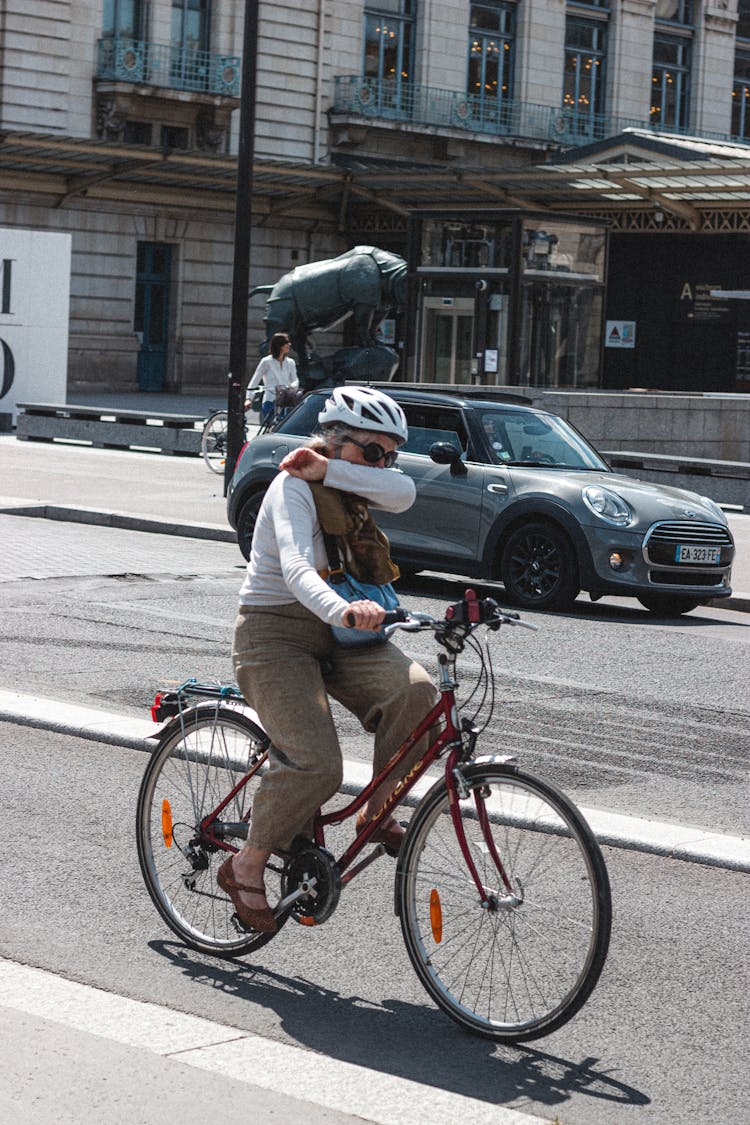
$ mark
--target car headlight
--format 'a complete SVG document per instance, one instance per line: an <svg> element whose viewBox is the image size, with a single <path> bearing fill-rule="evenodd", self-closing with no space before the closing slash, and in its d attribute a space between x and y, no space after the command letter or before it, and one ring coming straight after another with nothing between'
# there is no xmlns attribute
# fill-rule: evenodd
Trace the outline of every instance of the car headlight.
<svg viewBox="0 0 750 1125"><path fill-rule="evenodd" d="M625 526L633 522L633 513L629 505L616 493L610 489L598 486L588 486L582 489L582 499L591 512L597 517L610 524L617 526Z"/></svg>
<svg viewBox="0 0 750 1125"><path fill-rule="evenodd" d="M727 524L726 516L718 504L710 498L702 495L700 498L705 505L709 508L712 513L723 525Z"/></svg>

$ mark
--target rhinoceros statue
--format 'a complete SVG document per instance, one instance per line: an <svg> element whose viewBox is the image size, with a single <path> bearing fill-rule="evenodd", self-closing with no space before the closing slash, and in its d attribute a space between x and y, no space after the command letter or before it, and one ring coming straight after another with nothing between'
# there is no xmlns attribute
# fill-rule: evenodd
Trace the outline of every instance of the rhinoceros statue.
<svg viewBox="0 0 750 1125"><path fill-rule="evenodd" d="M374 330L383 318L405 302L407 265L401 257L376 247L359 246L335 258L318 261L297 267L285 275L269 290L264 320L267 339L279 330L288 333L299 356L305 355L308 334L313 330L330 328L351 315L354 319L356 344L361 347L377 346Z"/></svg>

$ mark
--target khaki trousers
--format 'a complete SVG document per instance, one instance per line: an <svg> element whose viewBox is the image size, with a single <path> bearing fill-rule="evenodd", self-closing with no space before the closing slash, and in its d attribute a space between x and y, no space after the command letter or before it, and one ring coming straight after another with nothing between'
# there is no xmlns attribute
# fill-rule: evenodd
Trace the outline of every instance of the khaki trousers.
<svg viewBox="0 0 750 1125"><path fill-rule="evenodd" d="M314 812L339 790L343 774L342 755L329 704L329 695L349 709L369 732L374 732L374 773L381 769L436 701L436 689L426 671L390 642L347 650L335 644L330 627L297 602L277 607L242 607L235 624L232 654L236 680L247 702L256 710L273 744L269 767L260 784L253 806L249 843L259 849L286 850L298 833L310 834ZM425 748L427 739L421 739L404 764L404 774ZM320 660L331 659L334 669L323 678Z"/></svg>

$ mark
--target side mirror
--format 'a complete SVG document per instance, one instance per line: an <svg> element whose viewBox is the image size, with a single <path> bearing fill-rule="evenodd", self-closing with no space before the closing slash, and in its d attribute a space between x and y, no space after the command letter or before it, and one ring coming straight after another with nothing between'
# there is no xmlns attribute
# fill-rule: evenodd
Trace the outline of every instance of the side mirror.
<svg viewBox="0 0 750 1125"><path fill-rule="evenodd" d="M467 471L462 459L462 450L457 446L450 442L436 442L430 447L429 456L435 463L443 465L450 465L452 474L457 475L464 475Z"/></svg>

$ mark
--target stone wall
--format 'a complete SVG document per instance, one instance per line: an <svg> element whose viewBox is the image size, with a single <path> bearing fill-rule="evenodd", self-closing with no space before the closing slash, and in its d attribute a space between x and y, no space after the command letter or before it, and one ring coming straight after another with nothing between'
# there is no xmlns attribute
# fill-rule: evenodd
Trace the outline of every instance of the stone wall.
<svg viewBox="0 0 750 1125"><path fill-rule="evenodd" d="M674 394L619 392L528 391L536 405L560 415L577 427L598 448L610 450L644 451L669 455L727 461L750 462L750 395Z"/></svg>

